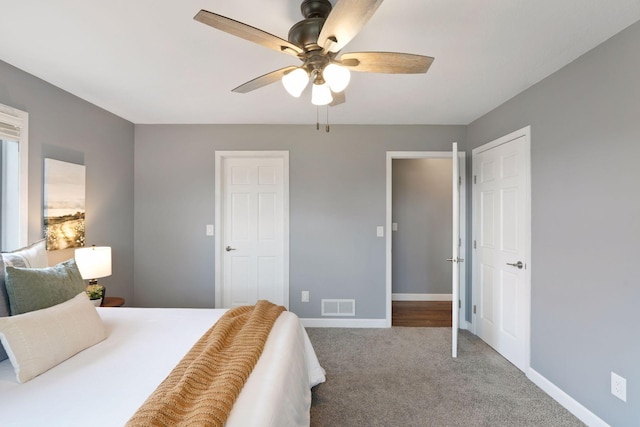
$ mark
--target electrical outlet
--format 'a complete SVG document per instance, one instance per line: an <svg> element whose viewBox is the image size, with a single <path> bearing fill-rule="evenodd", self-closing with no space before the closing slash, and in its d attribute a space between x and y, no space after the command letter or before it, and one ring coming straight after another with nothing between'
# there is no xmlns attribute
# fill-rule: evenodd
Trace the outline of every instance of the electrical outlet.
<svg viewBox="0 0 640 427"><path fill-rule="evenodd" d="M309 291L302 291L301 294L301 302L309 302Z"/></svg>
<svg viewBox="0 0 640 427"><path fill-rule="evenodd" d="M626 403L626 379L618 375L611 371L611 393Z"/></svg>

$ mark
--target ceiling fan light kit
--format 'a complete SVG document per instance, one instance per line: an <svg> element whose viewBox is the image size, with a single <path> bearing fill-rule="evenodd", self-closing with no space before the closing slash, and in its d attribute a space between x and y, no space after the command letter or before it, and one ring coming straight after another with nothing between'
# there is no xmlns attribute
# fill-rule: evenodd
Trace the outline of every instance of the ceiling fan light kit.
<svg viewBox="0 0 640 427"><path fill-rule="evenodd" d="M348 85L350 81L350 71L346 68L340 66L334 63L329 63L323 71L323 76L325 80L330 87L332 92L342 92Z"/></svg>
<svg viewBox="0 0 640 427"><path fill-rule="evenodd" d="M289 94L297 98L299 97L307 86L309 81L309 75L305 69L301 68L296 68L282 77L282 81L283 85Z"/></svg>
<svg viewBox="0 0 640 427"><path fill-rule="evenodd" d="M233 89L234 92L246 93L275 82L281 80L288 93L299 98L311 79L313 81L311 101L314 105L337 105L344 102L345 98L343 93L350 80L350 71L397 74L409 74L426 73L433 61L433 57L395 52L353 52L341 54L342 48L352 40L370 19L383 0L339 0L333 8L329 0L302 0L301 11L305 19L293 25L289 31L287 40L235 20L204 10L197 13L194 19L212 27L260 45L298 58L303 64L298 67L288 66L260 76Z"/></svg>
<svg viewBox="0 0 640 427"><path fill-rule="evenodd" d="M332 102L333 98L329 85L326 83L314 83L312 89L312 95L311 100L312 104L319 106L326 105Z"/></svg>

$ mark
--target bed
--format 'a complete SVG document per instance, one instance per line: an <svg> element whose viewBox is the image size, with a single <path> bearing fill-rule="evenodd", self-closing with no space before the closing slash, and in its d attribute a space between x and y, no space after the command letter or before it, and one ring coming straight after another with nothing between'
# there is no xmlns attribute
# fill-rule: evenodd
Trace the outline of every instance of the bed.
<svg viewBox="0 0 640 427"><path fill-rule="evenodd" d="M0 362L0 423L4 426L32 426L53 425L78 426L123 426L197 340L226 311L215 309L152 309L124 308L97 308L108 330L108 338L23 384L17 382L14 370L9 360ZM324 372L319 364L307 335L294 313L283 312L275 323L259 360L237 399L227 421L227 426L308 426L312 386L324 380Z"/></svg>
<svg viewBox="0 0 640 427"><path fill-rule="evenodd" d="M223 316L226 310L216 309L95 308L91 310L96 310L106 330L107 338L83 350L41 374L23 383L17 382L15 369L9 359L0 362L0 426L32 426L53 425L76 426L123 426L135 413L204 333ZM295 314L284 311L277 318L266 340L263 351L231 409L225 426L306 426L310 424L311 387L324 381L324 371L320 365L304 328Z"/></svg>

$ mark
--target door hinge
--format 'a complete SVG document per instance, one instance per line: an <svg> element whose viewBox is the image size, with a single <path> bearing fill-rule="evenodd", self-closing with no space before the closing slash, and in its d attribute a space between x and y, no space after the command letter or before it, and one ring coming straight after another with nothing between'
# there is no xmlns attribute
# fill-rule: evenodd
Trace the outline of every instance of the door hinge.
<svg viewBox="0 0 640 427"><path fill-rule="evenodd" d="M461 176L459 176L458 183L459 186L461 186L462 182Z"/></svg>
<svg viewBox="0 0 640 427"><path fill-rule="evenodd" d="M473 242L473 248L476 249L477 247L477 243L475 239Z"/></svg>
<svg viewBox="0 0 640 427"><path fill-rule="evenodd" d="M476 314L476 305L474 305L473 308L473 314Z"/></svg>
<svg viewBox="0 0 640 427"><path fill-rule="evenodd" d="M477 182L477 177L478 176L474 175L473 182L475 185Z"/></svg>
<svg viewBox="0 0 640 427"><path fill-rule="evenodd" d="M459 247L463 246L462 245L462 241L460 237L459 239Z"/></svg>
<svg viewBox="0 0 640 427"><path fill-rule="evenodd" d="M461 300L459 300L459 308L461 308Z"/></svg>

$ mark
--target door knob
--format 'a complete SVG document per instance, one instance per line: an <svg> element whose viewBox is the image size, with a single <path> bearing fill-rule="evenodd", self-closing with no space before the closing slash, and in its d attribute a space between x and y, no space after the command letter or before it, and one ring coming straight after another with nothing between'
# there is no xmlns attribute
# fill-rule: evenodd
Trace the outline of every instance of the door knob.
<svg viewBox="0 0 640 427"><path fill-rule="evenodd" d="M236 248L233 248L229 246L226 246L225 250L227 251L227 252L236 250Z"/></svg>
<svg viewBox="0 0 640 427"><path fill-rule="evenodd" d="M520 261L516 262L518 263L506 263L507 265L517 267L518 269L522 269L524 266L524 264Z"/></svg>

